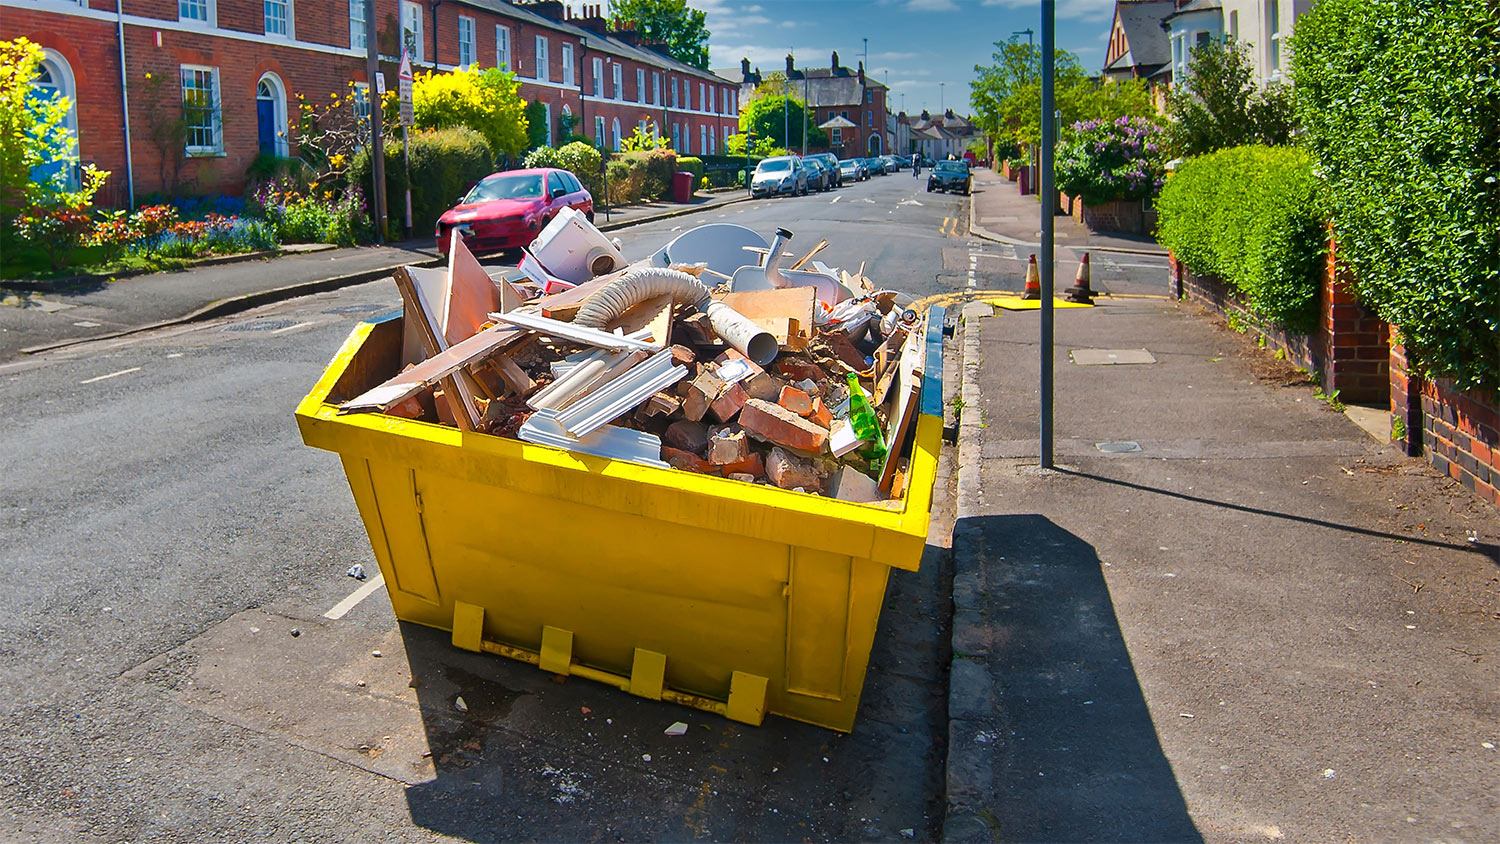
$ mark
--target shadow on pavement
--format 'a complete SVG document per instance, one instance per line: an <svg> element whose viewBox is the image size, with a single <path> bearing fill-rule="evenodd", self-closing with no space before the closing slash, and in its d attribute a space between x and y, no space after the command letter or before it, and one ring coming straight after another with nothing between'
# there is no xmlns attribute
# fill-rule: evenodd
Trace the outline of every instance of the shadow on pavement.
<svg viewBox="0 0 1500 844"><path fill-rule="evenodd" d="M1305 516L1237 504L1131 482L1057 466L1059 473L1186 501L1218 507L1248 514L1283 519L1313 526L1328 528L1353 534L1413 544L1480 554L1500 566L1500 544L1481 542L1452 542L1430 539L1409 534L1397 534Z"/></svg>
<svg viewBox="0 0 1500 844"><path fill-rule="evenodd" d="M989 630L989 666L994 683L994 800L992 819L1001 841L1132 841L1191 842L1202 841L1160 743L1119 626L1098 557L1093 547L1040 515L1005 515L970 518L960 530L976 531L983 547Z"/></svg>

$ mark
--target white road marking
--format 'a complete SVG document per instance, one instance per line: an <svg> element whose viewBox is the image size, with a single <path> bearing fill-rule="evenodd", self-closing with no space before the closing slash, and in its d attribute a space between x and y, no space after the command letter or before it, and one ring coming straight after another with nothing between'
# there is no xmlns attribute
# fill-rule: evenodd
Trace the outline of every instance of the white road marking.
<svg viewBox="0 0 1500 844"><path fill-rule="evenodd" d="M672 232L676 232L680 231L682 227L680 224L669 229L669 233Z"/></svg>
<svg viewBox="0 0 1500 844"><path fill-rule="evenodd" d="M322 616L333 621L340 619L367 597L379 589L384 585L383 576L377 572L374 577L370 579L345 598L336 604L328 611Z"/></svg>
<svg viewBox="0 0 1500 844"><path fill-rule="evenodd" d="M830 204L836 204L842 198L841 194L840 196L835 196L830 202Z"/></svg>
<svg viewBox="0 0 1500 844"><path fill-rule="evenodd" d="M89 384L120 376L140 371L142 367L132 367L132 368L121 370L116 372L87 379L79 382L80 385Z"/></svg>
<svg viewBox="0 0 1500 844"><path fill-rule="evenodd" d="M178 358L184 356L184 353L171 353L166 356L168 359L174 358Z"/></svg>
<svg viewBox="0 0 1500 844"><path fill-rule="evenodd" d="M299 323L270 331L269 334L276 335L291 332L323 324L317 321Z"/></svg>

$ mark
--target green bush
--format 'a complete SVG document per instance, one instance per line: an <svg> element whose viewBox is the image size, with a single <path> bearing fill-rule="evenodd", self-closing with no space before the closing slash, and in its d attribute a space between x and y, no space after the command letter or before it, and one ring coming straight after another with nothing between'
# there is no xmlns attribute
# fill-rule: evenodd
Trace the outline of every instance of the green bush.
<svg viewBox="0 0 1500 844"><path fill-rule="evenodd" d="M578 178L594 197L603 198L603 185L601 175L601 166L602 157L600 151L587 142L575 141L567 144L558 150L559 166L570 171Z"/></svg>
<svg viewBox="0 0 1500 844"><path fill-rule="evenodd" d="M632 168L639 169L642 173L641 198L654 200L666 196L670 191L672 176L678 169L676 153L669 149L654 149L656 150L623 153L622 157Z"/></svg>
<svg viewBox="0 0 1500 844"><path fill-rule="evenodd" d="M1500 118L1500 76L1495 63L1500 51L1500 19L1491 0L1327 0L1299 19L1292 41L1292 65L1297 117L1324 180L1327 215L1333 223L1340 258L1351 266L1358 295L1387 321L1399 327L1416 362L1429 377L1453 377L1461 387L1500 388Z"/></svg>
<svg viewBox="0 0 1500 844"><path fill-rule="evenodd" d="M1326 231L1317 207L1316 188L1311 156L1301 149L1245 145L1187 160L1168 178L1156 202L1158 239L1194 272L1216 275L1244 295L1252 312L1294 331L1309 332L1315 327L1322 264L1326 253Z"/></svg>
<svg viewBox="0 0 1500 844"><path fill-rule="evenodd" d="M1142 199L1153 196L1159 190L1164 169L1163 130L1149 119L1123 117L1113 121L1096 120L1074 123L1074 137L1058 146L1055 170L1058 189L1083 199L1086 204L1097 205L1115 200Z"/></svg>
<svg viewBox="0 0 1500 844"><path fill-rule="evenodd" d="M411 178L414 236L432 231L438 217L455 204L474 183L494 172L495 168L490 149L483 135L471 128L452 128L418 132L411 136L410 174ZM399 227L404 218L404 194L406 183L401 158L403 150L400 141L387 141L386 148L387 211L392 225ZM349 170L351 183L361 185L369 184L370 163L368 154L362 150Z"/></svg>
<svg viewBox="0 0 1500 844"><path fill-rule="evenodd" d="M705 163L701 158L686 156L681 156L676 158L676 170L690 172L694 174L694 183L698 184L705 175ZM737 159L737 163L743 165L743 160Z"/></svg>
<svg viewBox="0 0 1500 844"><path fill-rule="evenodd" d="M548 146L548 134L547 107L541 102L531 102L526 104L524 112L527 123L527 148L532 149L539 147Z"/></svg>
<svg viewBox="0 0 1500 844"><path fill-rule="evenodd" d="M560 167L559 151L546 146L541 146L528 152L523 161L523 168L555 168Z"/></svg>
<svg viewBox="0 0 1500 844"><path fill-rule="evenodd" d="M609 161L607 165L608 205L614 206L630 204L641 200L645 176L644 168L622 158L616 158Z"/></svg>

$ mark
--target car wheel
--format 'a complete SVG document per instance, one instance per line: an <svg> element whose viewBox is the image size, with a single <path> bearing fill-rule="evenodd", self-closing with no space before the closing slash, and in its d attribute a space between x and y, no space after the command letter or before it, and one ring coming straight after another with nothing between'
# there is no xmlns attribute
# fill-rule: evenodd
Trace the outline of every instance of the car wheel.
<svg viewBox="0 0 1500 844"><path fill-rule="evenodd" d="M586 213L586 218L591 224L594 220L594 212L595 211L591 210Z"/></svg>

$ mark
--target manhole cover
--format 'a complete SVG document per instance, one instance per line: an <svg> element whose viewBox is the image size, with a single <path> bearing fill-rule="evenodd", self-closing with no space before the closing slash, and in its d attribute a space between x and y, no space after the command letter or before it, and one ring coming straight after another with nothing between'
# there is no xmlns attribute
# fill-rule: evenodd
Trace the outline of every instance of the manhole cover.
<svg viewBox="0 0 1500 844"><path fill-rule="evenodd" d="M1078 349L1071 352L1072 361L1076 365L1154 364L1157 360L1147 349Z"/></svg>
<svg viewBox="0 0 1500 844"><path fill-rule="evenodd" d="M1116 442L1106 442L1096 443L1096 449L1103 453L1112 454L1139 452L1142 450L1138 442L1130 441L1120 441Z"/></svg>
<svg viewBox="0 0 1500 844"><path fill-rule="evenodd" d="M297 324L296 320L284 319L262 320L251 322L233 324L225 327L225 331L269 331L292 326Z"/></svg>

